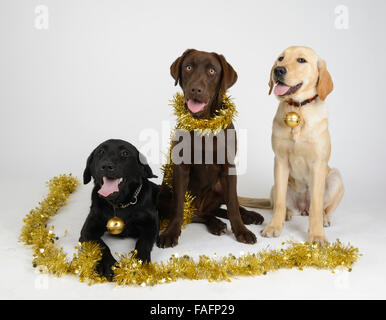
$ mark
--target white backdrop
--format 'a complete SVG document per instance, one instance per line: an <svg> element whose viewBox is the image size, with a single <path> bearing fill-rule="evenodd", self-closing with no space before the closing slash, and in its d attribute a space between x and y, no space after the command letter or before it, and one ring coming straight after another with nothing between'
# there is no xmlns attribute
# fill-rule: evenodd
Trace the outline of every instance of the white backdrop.
<svg viewBox="0 0 386 320"><path fill-rule="evenodd" d="M311 46L325 61L334 81L335 89L327 99L330 113L330 131L332 139L331 166L340 168L346 187L346 194L337 213L343 226L355 236L363 227L369 230L366 248L370 250L385 244L383 199L386 185L386 139L384 85L386 43L384 35L386 24L383 16L386 6L384 0L276 1L189 1L59 0L1 0L0 5L0 137L1 196L4 209L0 214L4 240L1 253L6 254L11 250L21 260L26 279L30 278L29 255L16 241L22 218L44 195L44 181L60 173L71 173L81 176L88 154L98 144L109 137L125 139L140 147L146 144L139 138L146 128L162 135L162 122L174 120L168 101L177 90L169 72L169 66L187 47L222 53L238 73L239 79L229 93L234 97L239 113L235 126L247 130L247 171L238 180L239 195L267 197L273 180L273 155L270 142L272 121L278 102L273 96L268 96L268 83L270 68L280 52L291 44ZM41 13L35 11L39 4L48 10L48 29L41 29ZM4 287L16 296L23 295L17 285L4 278ZM347 29L341 29L339 8L343 5L348 11ZM341 229L335 229L336 236L357 243L366 239L346 237ZM89 189L85 189L82 205L87 210ZM160 161L150 164L156 174L160 174ZM306 230L307 220L301 220L300 229ZM377 267L385 266L385 260L378 260ZM261 227L254 227L257 234Z"/></svg>

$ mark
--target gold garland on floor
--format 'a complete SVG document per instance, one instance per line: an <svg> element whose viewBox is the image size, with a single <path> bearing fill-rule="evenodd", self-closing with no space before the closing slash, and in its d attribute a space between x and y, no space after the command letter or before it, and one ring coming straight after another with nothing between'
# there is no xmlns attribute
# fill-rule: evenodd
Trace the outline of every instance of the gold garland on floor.
<svg viewBox="0 0 386 320"><path fill-rule="evenodd" d="M115 268L114 282L119 285L136 285L145 286L173 282L179 279L193 280L228 281L238 276L247 276L264 275L270 272L285 268L287 269L296 268L302 270L307 267L311 267L333 271L338 268L344 268L350 271L353 265L361 255L358 249L349 244L345 245L338 240L323 247L312 243L299 243L289 242L287 247L280 248L276 250L264 250L254 254L249 253L238 258L230 254L225 257L210 257L202 255L197 263L187 255L180 257L173 255L167 262L143 264L135 258L135 253L120 255L119 263ZM86 281L90 284L108 281L104 277L100 277L95 270L96 265L101 258L101 249L96 243L88 242L79 244L76 248L78 252L74 254L72 261L68 260L65 251L54 242L58 239L53 232L54 228L46 226L49 220L59 209L65 205L68 198L75 190L79 183L77 179L70 174L53 178L48 182L49 192L45 199L23 219L24 223L20 239L27 245L31 245L33 250L33 266L38 267L58 277L68 274L77 275L82 282Z"/></svg>
<svg viewBox="0 0 386 320"><path fill-rule="evenodd" d="M237 113L235 105L230 97L231 96L223 95L222 104L221 108L215 112L215 115L210 119L203 119L195 118L191 113L186 110L184 94L176 93L171 101L171 105L174 109L174 113L177 117L177 122L172 134L172 138L176 131L180 129L188 131L195 131L200 135L217 134L228 127L233 120ZM182 226L183 227L190 223L196 209L193 205L194 197L188 190L185 194L183 219ZM171 154L173 146L173 141L171 141L166 163L161 169L163 173L163 182L172 190L172 183L173 171L171 159ZM169 222L169 219L162 219L160 226L161 230L166 228Z"/></svg>

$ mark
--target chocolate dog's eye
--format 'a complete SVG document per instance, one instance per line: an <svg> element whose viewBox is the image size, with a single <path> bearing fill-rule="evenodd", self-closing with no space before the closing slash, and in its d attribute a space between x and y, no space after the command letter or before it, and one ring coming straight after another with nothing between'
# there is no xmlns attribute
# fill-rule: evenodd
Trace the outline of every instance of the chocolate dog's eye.
<svg viewBox="0 0 386 320"><path fill-rule="evenodd" d="M213 75L214 75L216 71L215 70L214 68L210 68L209 71L210 74Z"/></svg>
<svg viewBox="0 0 386 320"><path fill-rule="evenodd" d="M189 65L187 65L186 68L187 71L191 71L192 69L193 68Z"/></svg>
<svg viewBox="0 0 386 320"><path fill-rule="evenodd" d="M285 58L282 56L278 58L278 61L281 61Z"/></svg>
<svg viewBox="0 0 386 320"><path fill-rule="evenodd" d="M306 63L307 61L303 58L299 58L296 60L300 63Z"/></svg>

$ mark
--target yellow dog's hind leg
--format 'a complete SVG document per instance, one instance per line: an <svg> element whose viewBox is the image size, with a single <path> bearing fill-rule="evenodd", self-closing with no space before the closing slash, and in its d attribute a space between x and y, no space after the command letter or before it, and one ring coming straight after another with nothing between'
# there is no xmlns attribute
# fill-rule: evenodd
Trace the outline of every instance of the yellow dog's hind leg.
<svg viewBox="0 0 386 320"><path fill-rule="evenodd" d="M342 179L340 174L337 169L331 169L326 179L326 183L324 199L324 208L323 223L324 227L329 227L331 224L330 218L330 214L336 209L340 202L344 194L344 187Z"/></svg>

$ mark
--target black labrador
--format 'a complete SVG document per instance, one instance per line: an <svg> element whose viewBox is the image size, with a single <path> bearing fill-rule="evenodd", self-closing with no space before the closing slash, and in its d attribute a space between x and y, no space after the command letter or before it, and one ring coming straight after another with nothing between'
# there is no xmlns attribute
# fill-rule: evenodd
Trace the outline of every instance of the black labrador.
<svg viewBox="0 0 386 320"><path fill-rule="evenodd" d="M156 199L160 187L147 179L155 177L151 169L144 158L134 146L126 141L111 139L100 144L89 156L83 178L85 184L89 183L92 177L94 181L94 187L92 193L92 202L89 214L81 231L80 242L93 241L97 242L102 249L102 259L97 266L97 272L111 281L114 273L111 268L116 261L105 243L101 238L106 231L106 225L109 219L115 216L121 218L125 224L123 231L118 235L122 237L131 237L138 238L135 248L137 252L137 258L148 263L151 259L150 254L159 232L159 218L156 206Z"/></svg>

